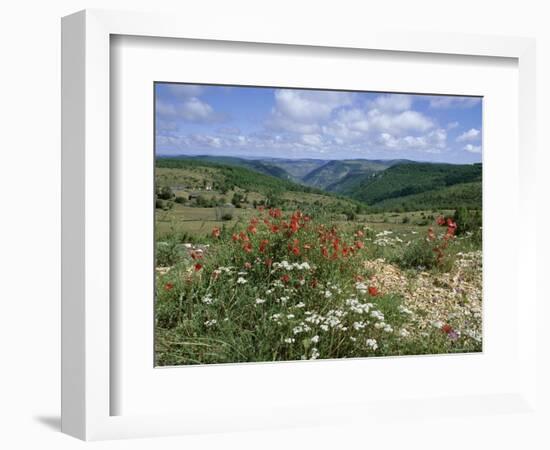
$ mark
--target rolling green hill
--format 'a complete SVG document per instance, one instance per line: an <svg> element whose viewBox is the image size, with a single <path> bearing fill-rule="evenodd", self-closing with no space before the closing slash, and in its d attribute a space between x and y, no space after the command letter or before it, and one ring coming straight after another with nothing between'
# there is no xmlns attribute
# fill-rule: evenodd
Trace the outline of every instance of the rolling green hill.
<svg viewBox="0 0 550 450"><path fill-rule="evenodd" d="M344 192L346 187L354 184L355 180L361 177L369 177L390 167L394 163L393 161L361 160L332 160L312 171L302 178L303 182L308 185L334 192Z"/></svg>
<svg viewBox="0 0 550 450"><path fill-rule="evenodd" d="M408 211L414 211L434 209L444 209L453 210L460 206L469 209L481 209L482 203L482 182L473 182L471 183L461 183L451 186L411 195L393 198L384 200L375 204L371 207L371 211L399 210Z"/></svg>
<svg viewBox="0 0 550 450"><path fill-rule="evenodd" d="M393 166L372 176L364 177L350 189L341 191L342 194L371 205L376 205L386 200L409 196L442 189L451 186L463 183L481 182L482 170L481 164L467 165L462 165L427 163L401 163Z"/></svg>
<svg viewBox="0 0 550 450"><path fill-rule="evenodd" d="M358 203L370 206L372 210L392 210L399 209L414 210L438 208L453 208L459 206L481 209L481 186L482 164L464 165L413 162L405 160L338 160L326 161L318 159L250 159L220 156L182 156L157 158L157 167L168 169L186 169L186 173L175 171L162 173L158 181L168 185L183 185L187 182L196 187L205 182L212 185L215 190L223 192L237 188L265 195L281 195L285 192L308 193L340 199L349 198L352 206Z"/></svg>

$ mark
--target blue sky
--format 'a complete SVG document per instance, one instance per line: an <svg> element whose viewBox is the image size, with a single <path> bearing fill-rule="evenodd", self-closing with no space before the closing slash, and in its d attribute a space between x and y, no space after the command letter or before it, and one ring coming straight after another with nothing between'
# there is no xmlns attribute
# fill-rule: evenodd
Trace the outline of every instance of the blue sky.
<svg viewBox="0 0 550 450"><path fill-rule="evenodd" d="M475 97L465 97L274 88L157 83L155 112L156 128L156 155L215 155L255 157L342 159L354 158L377 159L389 159L404 158L413 160L464 163L480 162L482 155L482 99Z"/></svg>

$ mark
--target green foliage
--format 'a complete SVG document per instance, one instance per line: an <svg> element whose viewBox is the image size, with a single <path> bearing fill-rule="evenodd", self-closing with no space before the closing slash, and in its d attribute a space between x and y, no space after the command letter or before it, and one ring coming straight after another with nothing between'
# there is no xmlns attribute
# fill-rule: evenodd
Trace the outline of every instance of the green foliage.
<svg viewBox="0 0 550 450"><path fill-rule="evenodd" d="M400 199L430 191L436 191L459 184L481 182L482 170L482 164L464 165L422 163L402 163L393 166L372 176L366 177L351 191L343 191L343 193L372 205L392 199ZM461 203L457 201L454 206ZM420 202L421 198L416 200Z"/></svg>
<svg viewBox="0 0 550 450"><path fill-rule="evenodd" d="M435 253L433 250L434 246L425 239L417 239L402 249L402 251L394 256L393 261L395 263L399 266L406 269L418 269L423 270L436 268L437 264L437 258Z"/></svg>
<svg viewBox="0 0 550 450"><path fill-rule="evenodd" d="M162 186L157 189L157 193L156 194L157 198L158 198L162 200L171 200L174 196L173 192L169 186Z"/></svg>
<svg viewBox="0 0 550 450"><path fill-rule="evenodd" d="M457 235L460 235L468 233L479 233L482 226L482 215L480 210L469 210L462 206L457 208L453 216L453 220L457 225Z"/></svg>

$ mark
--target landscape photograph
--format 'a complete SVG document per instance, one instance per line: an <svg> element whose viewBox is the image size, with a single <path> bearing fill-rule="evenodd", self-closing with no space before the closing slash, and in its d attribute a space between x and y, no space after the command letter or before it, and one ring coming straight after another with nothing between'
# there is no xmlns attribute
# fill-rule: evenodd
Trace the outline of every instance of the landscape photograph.
<svg viewBox="0 0 550 450"><path fill-rule="evenodd" d="M471 353L482 352L482 97L462 96L156 82L154 86L155 108L155 270L155 366L166 366Z"/></svg>

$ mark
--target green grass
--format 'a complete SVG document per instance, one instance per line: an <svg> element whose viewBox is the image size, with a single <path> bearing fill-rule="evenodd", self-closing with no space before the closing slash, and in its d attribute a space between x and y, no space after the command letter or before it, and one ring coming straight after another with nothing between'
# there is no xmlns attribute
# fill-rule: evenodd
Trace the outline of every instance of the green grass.
<svg viewBox="0 0 550 450"><path fill-rule="evenodd" d="M163 246L163 261L170 261L171 270L157 275L156 326L156 361L158 365L202 364L358 357L474 351L481 351L480 343L464 336L452 341L437 328L416 332L414 323L409 315L402 312L403 300L399 293L385 292L370 292L367 287L376 287L376 282L368 279L375 274L366 269L364 262L382 257L390 260L400 254L409 242L423 242L425 227L399 223L391 224L393 245L380 245L380 230L357 222L326 222L320 219L296 219L297 229L283 228L291 223L290 214L277 218L251 210L241 210L242 216L230 224L192 220L188 223L201 223L198 233L201 243L210 245L202 258L194 259L178 247L177 234L167 234ZM466 239L454 241L449 251L449 259L467 247ZM182 208L182 212L202 219L211 212L197 208ZM218 226L224 225L218 238L209 234ZM447 267L433 267L435 271L446 271ZM271 228L272 224L280 228L274 232ZM402 329L411 334L404 338ZM277 268L277 262L287 266Z"/></svg>

